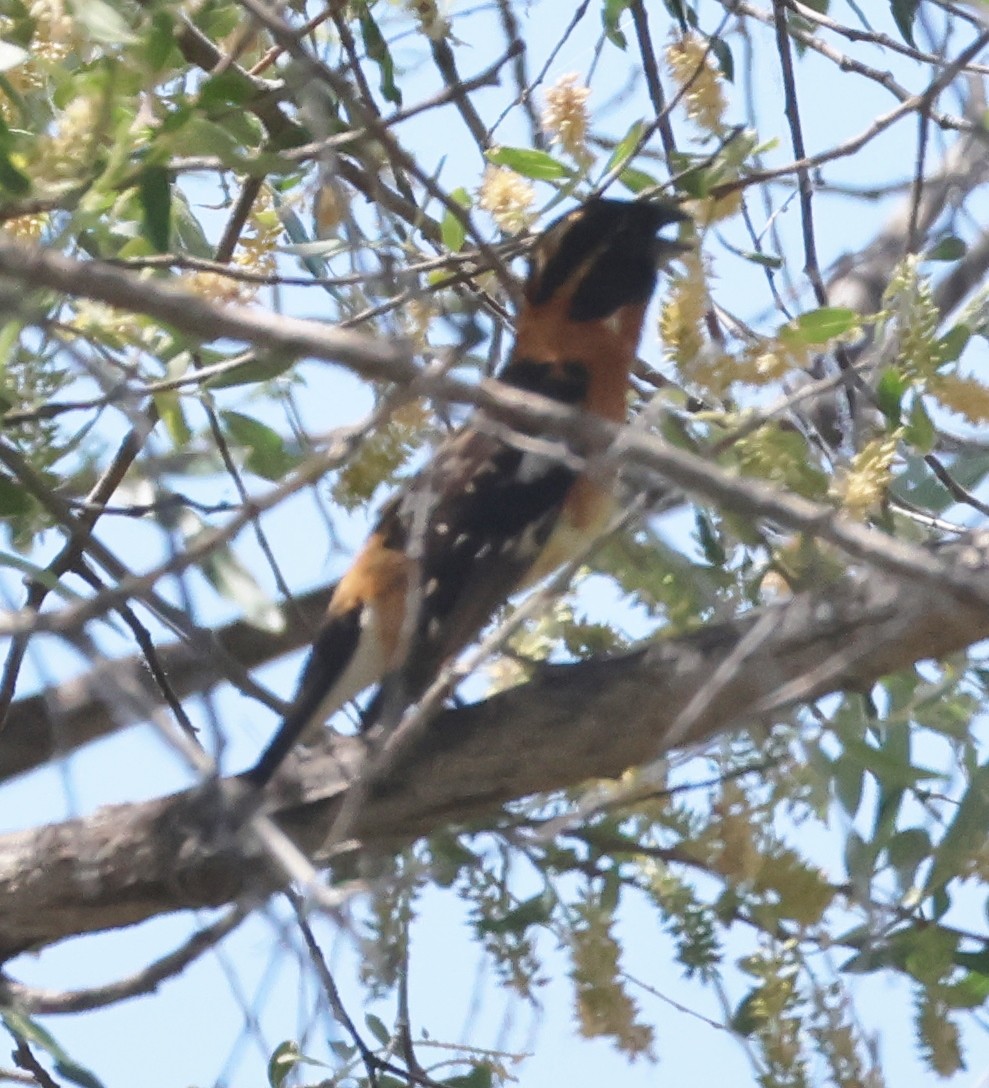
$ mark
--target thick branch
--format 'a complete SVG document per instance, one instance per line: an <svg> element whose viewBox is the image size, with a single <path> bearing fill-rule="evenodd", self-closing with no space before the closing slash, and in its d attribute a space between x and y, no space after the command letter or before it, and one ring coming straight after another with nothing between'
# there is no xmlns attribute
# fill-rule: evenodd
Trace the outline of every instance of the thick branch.
<svg viewBox="0 0 989 1088"><path fill-rule="evenodd" d="M873 571L859 579L675 639L662 640L641 651L610 659L545 669L532 682L475 705L442 713L419 747L388 780L377 785L356 819L352 832L370 850L387 848L449 824L471 820L493 821L499 805L513 799L619 773L676 747L703 742L729 727L770 718L784 706L841 689L863 689L882 676L921 659L942 656L989 636L989 612L925 587ZM240 785L227 782L148 803L106 808L90 817L0 838L0 957L76 935L132 924L169 911L213 906L274 890L280 882L236 828L229 814ZM278 820L301 847L319 860L320 849L363 755L362 741L336 737L326 753L313 756L277 784ZM984 578L989 568L989 533L941 551L943 562Z"/></svg>
<svg viewBox="0 0 989 1088"><path fill-rule="evenodd" d="M130 708L108 698L105 676L109 674L146 698L148 707L161 703L161 693L140 656L99 661L83 675L12 703L0 740L0 783L42 765L55 756L63 756L94 740L136 722ZM294 599L284 607L289 618L283 631L273 635L241 619L215 631L216 644L249 671L308 644L316 631L330 592L325 586ZM174 693L182 698L211 689L222 680L210 658L188 643L173 642L158 649L158 657Z"/></svg>

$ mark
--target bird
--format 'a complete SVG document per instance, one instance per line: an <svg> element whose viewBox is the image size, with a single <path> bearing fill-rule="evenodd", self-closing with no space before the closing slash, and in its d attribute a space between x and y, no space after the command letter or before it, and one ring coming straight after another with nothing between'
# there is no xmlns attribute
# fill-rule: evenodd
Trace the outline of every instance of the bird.
<svg viewBox="0 0 989 1088"><path fill-rule="evenodd" d="M430 460L385 503L366 542L333 590L289 710L259 759L243 776L259 790L269 782L294 746L349 701L378 684L363 721L366 729L387 698L389 708L404 709L424 693L444 663L466 647L512 594L541 579L579 552L592 536L603 529L616 505L612 494L551 451L507 436L479 411L437 447ZM668 197L636 202L595 196L552 222L534 241L516 323L514 346L497 376L502 383L620 423L626 420L628 381L636 358L646 310L662 270L689 246L659 233L690 218Z"/></svg>

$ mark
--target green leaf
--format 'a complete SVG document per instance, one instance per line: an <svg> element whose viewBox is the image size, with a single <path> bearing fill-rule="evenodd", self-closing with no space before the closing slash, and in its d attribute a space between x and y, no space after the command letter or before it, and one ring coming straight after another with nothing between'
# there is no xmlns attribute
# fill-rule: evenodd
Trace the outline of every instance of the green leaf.
<svg viewBox="0 0 989 1088"><path fill-rule="evenodd" d="M919 981L927 985L937 984L950 972L959 940L958 934L936 925L932 925L912 931L911 938L907 943L907 953L904 963L906 970Z"/></svg>
<svg viewBox="0 0 989 1088"><path fill-rule="evenodd" d="M451 252L460 252L466 236L466 228L461 222L448 208L444 213L440 226L442 243ZM471 206L471 199L467 190L463 187L459 187L450 193L450 198L462 208L466 209Z"/></svg>
<svg viewBox="0 0 989 1088"><path fill-rule="evenodd" d="M210 243L200 224L194 215L184 194L173 186L171 192L171 226L175 249L184 254L210 260L215 254L215 249Z"/></svg>
<svg viewBox="0 0 989 1088"><path fill-rule="evenodd" d="M888 941L884 942L873 937L862 951L840 965L840 969L843 973L854 974L866 974L889 968L903 970L907 952L902 940L902 934L896 934Z"/></svg>
<svg viewBox="0 0 989 1088"><path fill-rule="evenodd" d="M875 859L875 851L872 844L865 842L857 832L851 830L848 834L845 845L844 860L849 877L858 885L862 887L867 887L871 881L874 869Z"/></svg>
<svg viewBox="0 0 989 1088"><path fill-rule="evenodd" d="M921 395L917 395L913 399L904 436L905 441L915 448L918 452L926 454L933 449L936 439L936 433L934 425L928 414Z"/></svg>
<svg viewBox="0 0 989 1088"><path fill-rule="evenodd" d="M493 1075L491 1067L485 1063L474 1065L469 1073L451 1077L441 1083L451 1088L491 1088L493 1081Z"/></svg>
<svg viewBox="0 0 989 1088"><path fill-rule="evenodd" d="M632 167L625 167L617 179L627 190L636 195L644 190L654 188L658 183L657 179L645 171Z"/></svg>
<svg viewBox="0 0 989 1088"><path fill-rule="evenodd" d="M365 1014L365 1023L368 1029L380 1045L384 1047L390 1046L392 1037L391 1033L380 1018L373 1013L369 1012Z"/></svg>
<svg viewBox="0 0 989 1088"><path fill-rule="evenodd" d="M34 509L34 501L31 497L21 486L8 476L0 474L0 518L7 518L23 516Z"/></svg>
<svg viewBox="0 0 989 1088"><path fill-rule="evenodd" d="M152 14L150 31L144 38L144 58L152 73L158 74L165 69L174 51L178 57L174 19L169 12L158 10Z"/></svg>
<svg viewBox="0 0 989 1088"><path fill-rule="evenodd" d="M162 391L154 394L154 401L157 412L174 444L177 449L184 449L193 437L185 417L180 395L174 391Z"/></svg>
<svg viewBox="0 0 989 1088"><path fill-rule="evenodd" d="M971 328L966 323L959 323L953 327L943 336L938 340L938 353L941 365L956 361L959 357L971 338L972 334Z"/></svg>
<svg viewBox="0 0 989 1088"><path fill-rule="evenodd" d="M621 17L631 4L631 0L604 0L601 13L602 23L606 36L615 45L624 51L627 47L627 40L623 32L620 28Z"/></svg>
<svg viewBox="0 0 989 1088"><path fill-rule="evenodd" d="M282 1043L274 1050L268 1064L267 1075L270 1088L282 1088L286 1079L296 1065L308 1065L326 1069L330 1068L326 1063L310 1057L301 1053L296 1042L289 1040ZM331 1050L336 1044L331 1043ZM352 1053L355 1048L350 1048Z"/></svg>
<svg viewBox="0 0 989 1088"><path fill-rule="evenodd" d="M976 768L971 777L969 785L938 845L934 857L934 862L925 885L925 892L929 895L940 889L956 876L961 865L984 840L989 822L989 762Z"/></svg>
<svg viewBox="0 0 989 1088"><path fill-rule="evenodd" d="M822 307L800 315L779 330L780 338L791 345L821 345L856 328L860 322L860 315L852 309L840 307Z"/></svg>
<svg viewBox="0 0 989 1088"><path fill-rule="evenodd" d="M878 406L892 428L898 427L901 422L901 401L907 385L898 371L892 368L887 368L881 373L876 390Z"/></svg>
<svg viewBox="0 0 989 1088"><path fill-rule="evenodd" d="M267 1066L267 1075L270 1088L280 1088L291 1071L300 1060L301 1056L296 1042L290 1040L282 1042L273 1052Z"/></svg>
<svg viewBox="0 0 989 1088"><path fill-rule="evenodd" d="M199 91L199 101L202 106L209 109L221 106L243 106L256 95L256 91L244 74L229 68L205 80Z"/></svg>
<svg viewBox="0 0 989 1088"><path fill-rule="evenodd" d="M494 164L511 168L521 175L536 180L552 181L570 177L573 171L546 152L540 150L514 147L499 147L485 152L486 159Z"/></svg>
<svg viewBox="0 0 989 1088"><path fill-rule="evenodd" d="M705 559L713 568L724 568L728 561L727 555L716 529L708 515L699 509L695 514L695 533L702 550Z"/></svg>
<svg viewBox="0 0 989 1088"><path fill-rule="evenodd" d="M645 130L645 123L641 120L637 120L631 126L625 135L615 147L606 164L605 171L609 173L617 167L623 167L631 158L639 146L640 141Z"/></svg>
<svg viewBox="0 0 989 1088"><path fill-rule="evenodd" d="M368 56L379 68L380 79L379 88L384 98L388 101L398 105L402 104L402 94L394 79L394 64L388 47L367 5L365 5L359 20L363 42Z"/></svg>
<svg viewBox="0 0 989 1088"><path fill-rule="evenodd" d="M734 82L734 60L729 46L722 38L713 36L708 39L708 43L722 73L728 82Z"/></svg>
<svg viewBox="0 0 989 1088"><path fill-rule="evenodd" d="M865 770L856 761L840 757L833 762L833 778L835 797L850 818L854 819L860 805L863 792L865 777Z"/></svg>
<svg viewBox="0 0 989 1088"><path fill-rule="evenodd" d="M31 179L15 165L11 158L14 148L14 137L6 124L0 117L0 187L14 196L23 196L31 190Z"/></svg>
<svg viewBox="0 0 989 1088"><path fill-rule="evenodd" d="M747 261L765 267L775 270L783 268L785 263L782 257L772 254L764 253L748 250L738 250L738 255Z"/></svg>
<svg viewBox="0 0 989 1088"><path fill-rule="evenodd" d="M984 1004L989 995L989 975L976 972L970 972L957 982L943 987L939 990L940 995L951 1008L975 1008Z"/></svg>
<svg viewBox="0 0 989 1088"><path fill-rule="evenodd" d="M78 603L84 599L82 595L65 586L51 570L41 567L12 553L0 551L0 566L5 566L20 571L30 579L39 583L51 592L55 593L71 603Z"/></svg>
<svg viewBox="0 0 989 1088"><path fill-rule="evenodd" d="M282 437L273 429L250 416L234 411L225 411L220 414L228 436L238 445L249 449L245 464L250 471L265 479L278 482L299 463L299 458L286 450Z"/></svg>
<svg viewBox="0 0 989 1088"><path fill-rule="evenodd" d="M101 0L71 0L71 6L77 19L86 29L91 39L95 42L107 45L130 45L137 41L128 24L115 7Z"/></svg>
<svg viewBox="0 0 989 1088"><path fill-rule="evenodd" d="M844 757L868 770L882 786L893 789L897 789L914 785L918 782L942 777L941 772L931 768L919 767L911 764L907 758L903 758L886 747L874 748L864 740L849 738L844 741L845 749ZM894 731L906 733L905 727L895 726Z"/></svg>
<svg viewBox="0 0 989 1088"><path fill-rule="evenodd" d="M184 156L211 155L218 157L225 165L235 169L244 169L248 164L248 153L230 130L230 126L213 121L201 114L183 118L183 124L176 124L176 132L169 136L168 148L176 155ZM248 116L242 113L235 116Z"/></svg>
<svg viewBox="0 0 989 1088"><path fill-rule="evenodd" d="M922 862L926 860L932 849L931 838L924 828L914 827L897 832L889 841L887 848L887 855L890 865L896 870L902 885L908 885Z"/></svg>
<svg viewBox="0 0 989 1088"><path fill-rule="evenodd" d="M939 261L954 261L964 257L968 250L966 243L956 236L949 235L943 237L923 255L926 260Z"/></svg>
<svg viewBox="0 0 989 1088"><path fill-rule="evenodd" d="M142 234L151 244L157 252L166 252L169 247L171 228L171 185L168 171L164 166L149 165L142 170L138 184L138 195L142 216Z"/></svg>
<svg viewBox="0 0 989 1088"><path fill-rule="evenodd" d="M64 1078L84 1088L103 1088L102 1082L90 1071L75 1061L61 1046L48 1031L32 1018L21 1012L9 1008L0 1013L0 1017L7 1028L16 1038L43 1050L54 1059L57 1072Z"/></svg>
<svg viewBox="0 0 989 1088"><path fill-rule="evenodd" d="M685 34L689 28L698 28L697 14L693 8L684 4L682 0L664 0L664 5L671 16L676 19L681 31Z"/></svg>
<svg viewBox="0 0 989 1088"><path fill-rule="evenodd" d="M480 933L501 934L520 934L531 925L544 923L550 918L551 911L547 904L545 896L540 893L522 902L518 906L504 914L501 918L481 918L475 926Z"/></svg>
<svg viewBox="0 0 989 1088"><path fill-rule="evenodd" d="M890 9L896 25L905 41L911 46L915 45L913 34L913 23L921 0L890 0Z"/></svg>
<svg viewBox="0 0 989 1088"><path fill-rule="evenodd" d="M295 359L291 356L264 355L259 357L252 358L226 372L204 382L205 387L212 390L224 388L229 388L273 380L289 370L294 365Z"/></svg>
<svg viewBox="0 0 989 1088"><path fill-rule="evenodd" d="M762 987L757 987L752 990L738 1003L731 1018L730 1025L731 1029L743 1037L747 1037L755 1033L765 1021L765 1014Z"/></svg>

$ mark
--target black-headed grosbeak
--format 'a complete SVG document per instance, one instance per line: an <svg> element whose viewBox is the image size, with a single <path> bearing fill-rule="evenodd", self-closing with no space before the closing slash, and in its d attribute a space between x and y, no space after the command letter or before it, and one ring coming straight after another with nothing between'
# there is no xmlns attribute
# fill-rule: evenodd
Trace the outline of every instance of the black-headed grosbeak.
<svg viewBox="0 0 989 1088"><path fill-rule="evenodd" d="M480 412L438 448L430 462L386 504L366 544L334 589L289 713L247 778L259 788L269 780L302 733L372 685L381 685L370 714L383 696L402 709L423 694L445 661L467 645L512 592L545 576L579 551L589 537L604 527L614 507L610 494L548 452L540 452L494 432ZM534 242L512 354L498 376L502 382L592 412L617 423L625 421L627 389L646 311L660 268L686 247L658 235L660 229L688 217L666 200L639 203L597 198L556 220Z"/></svg>

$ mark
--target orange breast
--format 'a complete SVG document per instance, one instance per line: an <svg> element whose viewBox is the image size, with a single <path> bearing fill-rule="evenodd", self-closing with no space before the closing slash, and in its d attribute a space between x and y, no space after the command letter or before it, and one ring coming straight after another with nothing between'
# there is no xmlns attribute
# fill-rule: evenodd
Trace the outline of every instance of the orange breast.
<svg viewBox="0 0 989 1088"><path fill-rule="evenodd" d="M615 422L623 422L626 417L626 401L629 375L635 359L645 311L645 302L622 307L606 318L587 322L574 322L568 315L570 292L560 292L542 305L523 307L518 319L516 345L513 353L516 358L548 363L580 362L588 368L589 384L586 409Z"/></svg>
<svg viewBox="0 0 989 1088"><path fill-rule="evenodd" d="M366 605L372 609L386 659L392 660L402 631L409 588L409 562L403 553L385 546L380 533L374 533L338 584L328 607L329 612L346 612L357 605Z"/></svg>

